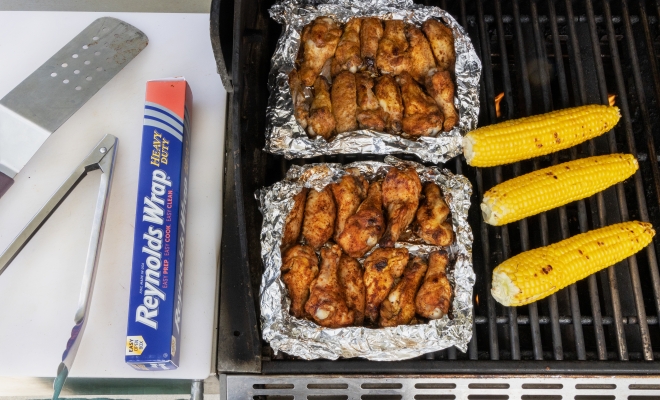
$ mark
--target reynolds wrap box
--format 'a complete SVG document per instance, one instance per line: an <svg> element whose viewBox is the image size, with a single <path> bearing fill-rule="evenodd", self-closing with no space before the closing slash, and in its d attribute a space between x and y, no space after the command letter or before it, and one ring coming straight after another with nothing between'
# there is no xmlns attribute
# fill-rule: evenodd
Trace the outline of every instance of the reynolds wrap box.
<svg viewBox="0 0 660 400"><path fill-rule="evenodd" d="M192 96L189 86L183 77L147 82L140 162L133 254L125 361L137 370L163 370L176 369L179 363L184 259L185 230L190 147L190 112Z"/></svg>

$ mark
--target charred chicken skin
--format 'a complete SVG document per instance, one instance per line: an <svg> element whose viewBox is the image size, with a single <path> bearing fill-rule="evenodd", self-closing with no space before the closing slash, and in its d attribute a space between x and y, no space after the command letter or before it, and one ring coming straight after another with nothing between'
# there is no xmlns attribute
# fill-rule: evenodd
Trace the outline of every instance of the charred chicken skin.
<svg viewBox="0 0 660 400"><path fill-rule="evenodd" d="M379 325L382 327L389 327L406 324L410 323L415 315L415 296L421 284L428 267L426 263L419 257L414 257L408 264L404 271L401 279L395 286L382 303L380 310L380 316Z"/></svg>
<svg viewBox="0 0 660 400"><path fill-rule="evenodd" d="M459 118L458 113L454 105L454 90L455 88L449 72L435 69L431 69L426 78L425 84L427 91L439 107L442 112L444 117L443 130L449 132L457 123Z"/></svg>
<svg viewBox="0 0 660 400"><path fill-rule="evenodd" d="M412 167L407 167L402 170L392 166L389 170L383 182L382 188L383 206L386 208L388 217L387 222L387 228L379 243L381 247L393 247L401 234L413 220L418 207L422 187L421 182L417 173Z"/></svg>
<svg viewBox="0 0 660 400"><path fill-rule="evenodd" d="M377 244L384 231L385 225L382 208L381 182L377 181L370 184L366 198L360 205L356 213L348 218L342 232L335 240L349 256L357 258L361 257Z"/></svg>
<svg viewBox="0 0 660 400"><path fill-rule="evenodd" d="M360 34L361 44L361 56L363 61L363 65L369 72L376 72L376 60L379 43L383 35L383 26L381 20L377 18L365 18L362 23Z"/></svg>
<svg viewBox="0 0 660 400"><path fill-rule="evenodd" d="M339 42L332 62L331 71L333 77L345 70L355 73L362 64L360 41L360 30L363 19L355 18L348 21L345 26L344 31Z"/></svg>
<svg viewBox="0 0 660 400"><path fill-rule="evenodd" d="M343 71L335 77L331 90L332 101L337 133L339 133L356 130L358 126L357 121L357 92L355 75L347 71Z"/></svg>
<svg viewBox="0 0 660 400"><path fill-rule="evenodd" d="M339 183L330 185L330 189L333 194L337 210L337 215L335 224L334 235L335 240L344 229L347 219L356 212L361 203L367 195L368 183L364 177L357 171L347 171L350 173L343 176Z"/></svg>
<svg viewBox="0 0 660 400"><path fill-rule="evenodd" d="M381 304L385 299L394 285L395 280L401 276L408 262L409 256L408 250L404 248L378 248L371 253L364 261L364 281L366 289L366 294L365 317L371 322L375 324L379 316Z"/></svg>
<svg viewBox="0 0 660 400"><path fill-rule="evenodd" d="M295 244L300 236L302 223L304 214L305 203L307 196L308 188L303 188L298 194L294 196L294 204L285 221L283 232L281 248L285 249Z"/></svg>
<svg viewBox="0 0 660 400"><path fill-rule="evenodd" d="M373 91L374 85L374 79L366 72L356 73L357 101L358 109L357 118L359 127L363 129L371 129L384 132L386 124L385 122L386 114L381 108L379 101Z"/></svg>
<svg viewBox="0 0 660 400"><path fill-rule="evenodd" d="M319 261L317 256L311 247L303 245L295 245L287 250L282 257L282 268L281 266L282 279L287 288L291 302L290 313L297 318L303 318L305 314L304 307L309 297L311 284L318 274L318 265Z"/></svg>
<svg viewBox="0 0 660 400"><path fill-rule="evenodd" d="M297 70L293 69L289 75L289 82L294 109L294 116L303 129L307 129L307 121L309 114L310 105L307 99L309 90L308 88L303 86Z"/></svg>
<svg viewBox="0 0 660 400"><path fill-rule="evenodd" d="M408 53L409 63L409 71L412 77L419 83L424 84L426 78L430 69L434 69L436 65L432 51L428 41L420 29L419 29L413 25L406 25L406 35L410 43L410 47Z"/></svg>
<svg viewBox="0 0 660 400"><path fill-rule="evenodd" d="M366 290L364 284L363 277L364 271L357 260L346 255L342 254L339 264L339 282L344 291L346 303L348 307L354 314L354 323L357 325L362 325L364 320L365 298L365 294Z"/></svg>
<svg viewBox="0 0 660 400"><path fill-rule="evenodd" d="M412 137L429 136L437 133L443 128L443 116L439 108L433 99L423 92L422 88L417 84L410 74L405 72L397 77L397 81L400 85L402 97L405 108L402 124L403 132Z"/></svg>
<svg viewBox="0 0 660 400"><path fill-rule="evenodd" d="M303 30L301 40L301 46L304 46L303 60L300 66L300 78L305 86L312 86L321 71L326 61L334 55L342 33L341 27L331 18L327 17L319 17L311 23L310 28Z"/></svg>
<svg viewBox="0 0 660 400"><path fill-rule="evenodd" d="M407 54L409 44L405 34L405 23L401 20L386 20L383 35L378 48L376 59L376 65L382 74L386 74L397 75L404 71L408 70L409 66L409 60Z"/></svg>
<svg viewBox="0 0 660 400"><path fill-rule="evenodd" d="M318 276L311 284L309 298L305 305L305 311L312 317L315 322L324 327L332 328L336 328L348 326L354 324L354 316L353 311L349 310L345 300L343 290L339 283L339 268L340 260L342 253L338 245L332 245L321 249L321 264Z"/></svg>
<svg viewBox="0 0 660 400"><path fill-rule="evenodd" d="M423 190L424 198L421 202L416 214L416 220L418 224L417 234L428 244L439 246L449 246L452 242L454 236L452 226L447 220L450 210L443 197L440 188L434 183L426 183Z"/></svg>
<svg viewBox="0 0 660 400"><path fill-rule="evenodd" d="M402 129L402 122L404 110L404 106L399 87L394 78L388 75L385 75L378 78L375 88L375 94L381 107L385 114L386 130L391 133L400 133Z"/></svg>
<svg viewBox="0 0 660 400"><path fill-rule="evenodd" d="M429 19L422 24L422 29L431 44L431 48L437 62L437 66L440 70L453 72L456 58L453 35L451 29L438 21L433 19Z"/></svg>
<svg viewBox="0 0 660 400"><path fill-rule="evenodd" d="M328 140L332 135L336 127L336 122L334 117L330 93L330 86L324 77L318 76L314 84L314 96L309 115L307 131L312 138L320 136Z"/></svg>
<svg viewBox="0 0 660 400"><path fill-rule="evenodd" d="M306 244L317 250L323 246L333 235L336 215L336 208L330 188L327 186L320 192L313 189L309 191L305 207L302 233Z"/></svg>
<svg viewBox="0 0 660 400"><path fill-rule="evenodd" d="M446 275L446 269L448 262L448 256L446 252L432 252L429 256L429 265L427 274L421 287L415 299L415 308L417 313L422 316L431 319L437 319L441 318L448 313L451 301L452 293L452 289Z"/></svg>

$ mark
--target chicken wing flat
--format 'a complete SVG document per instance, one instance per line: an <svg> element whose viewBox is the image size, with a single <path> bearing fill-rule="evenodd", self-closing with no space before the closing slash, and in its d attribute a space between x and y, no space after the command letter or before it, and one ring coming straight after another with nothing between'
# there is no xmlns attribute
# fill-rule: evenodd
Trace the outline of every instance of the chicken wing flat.
<svg viewBox="0 0 660 400"><path fill-rule="evenodd" d="M427 273L423 283L415 299L415 308L417 313L422 316L431 319L437 319L441 318L448 313L451 301L452 293L452 289L446 275L446 267L448 263L448 254L444 252L432 252L429 256L429 265Z"/></svg>
<svg viewBox="0 0 660 400"><path fill-rule="evenodd" d="M317 250L327 242L332 236L334 229L336 214L336 209L333 197L329 187L327 186L320 192L313 189L309 191L305 206L302 233L305 243Z"/></svg>
<svg viewBox="0 0 660 400"><path fill-rule="evenodd" d="M409 260L409 251L405 248L378 248L371 253L364 261L364 280L366 292L365 316L370 322L376 323L378 319L381 305L391 290L394 285L395 280L401 276Z"/></svg>
<svg viewBox="0 0 660 400"><path fill-rule="evenodd" d="M307 133L313 138L317 136L321 136L327 140L331 137L336 127L336 122L333 113L330 91L330 86L327 80L323 76L318 76L314 84L314 97L312 102L308 119Z"/></svg>
<svg viewBox="0 0 660 400"><path fill-rule="evenodd" d="M345 26L344 30L337 47L331 68L332 76L336 76L340 72L346 70L355 73L362 64L360 41L360 30L363 19L355 18L348 21Z"/></svg>
<svg viewBox="0 0 660 400"><path fill-rule="evenodd" d="M413 219L417 210L422 187L420 179L416 171L411 167L407 167L402 170L392 166L389 170L383 182L382 189L383 204L387 211L388 219L386 231L379 243L381 247L393 247L402 232L406 229Z"/></svg>
<svg viewBox="0 0 660 400"><path fill-rule="evenodd" d="M451 130L457 123L459 118L458 113L454 105L454 95L455 87L449 72L432 69L427 76L425 84L427 91L439 107L444 116L443 130L447 132Z"/></svg>
<svg viewBox="0 0 660 400"><path fill-rule="evenodd" d="M308 189L304 187L298 194L294 196L294 204L285 221L283 232L281 248L285 249L295 244L300 236L304 212Z"/></svg>
<svg viewBox="0 0 660 400"><path fill-rule="evenodd" d="M335 118L337 134L339 133L356 130L358 126L356 116L357 112L356 83L355 75L347 71L343 71L336 76L333 82L331 93L333 108L333 113Z"/></svg>
<svg viewBox="0 0 660 400"><path fill-rule="evenodd" d="M422 88L417 84L410 74L405 72L396 77L400 86L403 102L405 109L402 124L403 132L412 137L429 136L437 133L443 128L443 116L439 108L433 99L423 92Z"/></svg>
<svg viewBox="0 0 660 400"><path fill-rule="evenodd" d="M383 35L383 28L382 21L378 18L365 18L363 21L360 33L361 37L361 56L363 60L363 64L369 72L376 72L376 59L379 43Z"/></svg>
<svg viewBox="0 0 660 400"><path fill-rule="evenodd" d="M339 282L344 291L345 299L348 308L354 313L354 325L362 325L364 320L365 298L365 294L366 290L364 285L363 276L364 271L357 260L346 255L342 254L339 264Z"/></svg>
<svg viewBox="0 0 660 400"><path fill-rule="evenodd" d="M410 47L408 52L409 64L409 71L412 77L417 81L422 84L424 83L429 71L436 66L433 54L428 41L420 29L419 29L413 25L406 25L406 35L410 43Z"/></svg>
<svg viewBox="0 0 660 400"><path fill-rule="evenodd" d="M378 99L374 93L374 80L367 71L356 74L357 98L357 104L358 108L357 119L360 128L365 129L371 129L379 131L384 131L386 126L385 121L386 115L380 106Z"/></svg>
<svg viewBox="0 0 660 400"><path fill-rule="evenodd" d="M370 184L368 190L367 197L358 208L356 213L347 219L344 229L336 239L337 242L348 255L358 258L363 256L372 248L377 244L385 229L385 222L382 209L381 182L377 181Z"/></svg>
<svg viewBox="0 0 660 400"><path fill-rule="evenodd" d="M307 121L309 114L310 105L307 99L309 97L309 90L307 87L303 86L297 70L293 69L289 75L289 82L294 109L294 115L298 123L305 129L307 128Z"/></svg>
<svg viewBox="0 0 660 400"><path fill-rule="evenodd" d="M436 60L438 68L441 70L453 72L455 64L456 56L454 46L454 38L451 29L435 19L429 19L422 24L422 29L431 44L431 48Z"/></svg>
<svg viewBox="0 0 660 400"><path fill-rule="evenodd" d="M448 206L444 200L440 188L434 183L429 182L425 184L423 189L424 197L416 214L416 218L418 225L417 234L428 244L439 246L449 246L452 242L454 237L452 226L446 220L449 215L450 211Z"/></svg>
<svg viewBox="0 0 660 400"><path fill-rule="evenodd" d="M410 323L415 315L415 297L427 270L428 266L420 257L414 257L408 264L403 273L403 277L395 286L382 303L380 310L380 316L379 325L382 327L391 327Z"/></svg>
<svg viewBox="0 0 660 400"><path fill-rule="evenodd" d="M382 74L386 74L397 75L404 71L408 70L408 61L407 52L409 44L405 34L405 25L403 21L399 20L386 20L383 35L378 48L376 59L376 65Z"/></svg>
<svg viewBox="0 0 660 400"><path fill-rule="evenodd" d="M326 61L334 55L340 38L342 34L341 28L336 24L332 18L326 17L319 17L312 22L309 29L303 29L301 40L301 46L304 46L303 59L299 69L300 78L305 86L312 86Z"/></svg>
<svg viewBox="0 0 660 400"><path fill-rule="evenodd" d="M342 288L339 283L338 275L340 259L342 254L338 245L332 245L321 249L321 264L318 276L311 284L309 298L305 305L305 311L312 317L315 322L324 327L333 328L345 327L354 323L354 316L353 311L349 310L345 300Z"/></svg>
<svg viewBox="0 0 660 400"><path fill-rule="evenodd" d="M290 313L297 318L303 318L305 314L304 307L309 297L311 284L318 274L318 265L319 261L317 256L311 247L303 245L295 245L287 250L283 256L281 269L282 279L287 288L291 302Z"/></svg>
<svg viewBox="0 0 660 400"><path fill-rule="evenodd" d="M400 90L398 85L393 77L388 75L385 75L378 78L375 88L375 94L383 111L385 112L386 126L386 130L391 133L399 133L402 129L402 123L404 108Z"/></svg>
<svg viewBox="0 0 660 400"><path fill-rule="evenodd" d="M333 194L337 210L337 215L335 225L334 233L335 241L344 228L347 219L356 212L361 202L365 199L368 188L368 183L364 177L362 177L358 170L353 171L349 171L349 174L343 176L338 183L330 185L330 189Z"/></svg>

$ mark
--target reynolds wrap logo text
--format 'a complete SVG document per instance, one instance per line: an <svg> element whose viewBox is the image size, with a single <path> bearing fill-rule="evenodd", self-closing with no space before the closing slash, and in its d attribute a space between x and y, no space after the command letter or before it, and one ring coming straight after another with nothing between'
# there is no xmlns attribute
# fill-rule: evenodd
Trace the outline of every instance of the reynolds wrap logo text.
<svg viewBox="0 0 660 400"><path fill-rule="evenodd" d="M143 304L136 308L136 321L155 329L159 326L155 319L158 315L159 302L165 301L166 295L161 289L161 277L163 238L163 229L153 225L162 226L164 221L165 196L167 187L171 187L172 183L164 171L157 169L152 172L151 197L144 197L142 220L151 223L143 236L145 242L141 251L148 256L145 261L145 285L143 293Z"/></svg>

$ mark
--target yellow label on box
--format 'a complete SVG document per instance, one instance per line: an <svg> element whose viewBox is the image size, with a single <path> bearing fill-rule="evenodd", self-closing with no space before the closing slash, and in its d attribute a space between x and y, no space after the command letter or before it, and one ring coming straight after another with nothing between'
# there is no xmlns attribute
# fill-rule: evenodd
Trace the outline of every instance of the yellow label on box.
<svg viewBox="0 0 660 400"><path fill-rule="evenodd" d="M141 355L147 345L142 336L127 336L126 349L126 355Z"/></svg>

